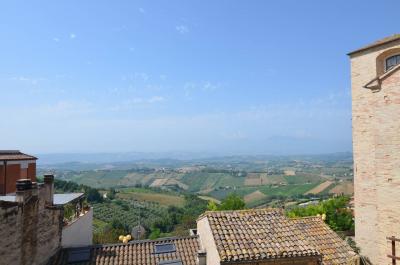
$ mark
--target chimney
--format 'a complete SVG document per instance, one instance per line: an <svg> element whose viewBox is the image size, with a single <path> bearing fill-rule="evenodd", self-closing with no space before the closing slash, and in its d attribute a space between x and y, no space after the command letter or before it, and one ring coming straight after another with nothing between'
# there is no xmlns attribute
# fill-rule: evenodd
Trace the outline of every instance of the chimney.
<svg viewBox="0 0 400 265"><path fill-rule="evenodd" d="M32 183L30 179L18 179L16 183L16 196L15 198L16 202L23 203L25 202L31 197L32 193Z"/></svg>
<svg viewBox="0 0 400 265"><path fill-rule="evenodd" d="M198 254L197 257L197 264L200 265L206 265L207 263L207 254L205 250L200 250L196 253Z"/></svg>
<svg viewBox="0 0 400 265"><path fill-rule="evenodd" d="M32 191L32 196L38 196L38 187L37 182L32 182L32 187L31 185Z"/></svg>
<svg viewBox="0 0 400 265"><path fill-rule="evenodd" d="M46 174L44 175L44 179L45 199L45 204L49 205L53 205L54 191L54 175L50 174Z"/></svg>

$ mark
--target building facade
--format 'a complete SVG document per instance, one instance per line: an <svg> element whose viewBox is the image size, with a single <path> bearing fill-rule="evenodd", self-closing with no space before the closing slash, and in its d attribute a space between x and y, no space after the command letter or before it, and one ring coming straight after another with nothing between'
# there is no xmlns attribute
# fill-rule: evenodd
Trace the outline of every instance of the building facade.
<svg viewBox="0 0 400 265"><path fill-rule="evenodd" d="M360 264L358 257L346 242L341 239L338 235L325 224L321 217L287 218L282 209L255 209L231 211L222 211L206 212L197 219L197 233L199 237L201 249L206 252L206 265L220 265L229 264L248 265L252 264L263 265L273 264L278 265L352 265Z"/></svg>
<svg viewBox="0 0 400 265"><path fill-rule="evenodd" d="M18 182L18 189L14 200L10 201L0 200L0 264L33 265L38 265L45 264L52 256L56 254L60 247L61 239L63 216L63 212L61 208L53 205L52 190L53 183L50 181L41 186L34 185L31 181L24 180Z"/></svg>
<svg viewBox="0 0 400 265"><path fill-rule="evenodd" d="M357 244L360 248L362 254L367 256L373 264L390 264L391 260L387 256L391 251L391 245L386 237L395 236L400 237L400 89L400 35L393 35L349 54L351 62L352 106L353 140L355 196L355 234Z"/></svg>
<svg viewBox="0 0 400 265"><path fill-rule="evenodd" d="M54 194L54 175L44 175L44 183L39 184L28 179L21 179L17 181L16 186L17 190L15 195L0 196L0 265L7 265L11 264L20 265L33 265L52 264L52 258L57 255L61 248L86 246L92 244L92 229L93 209L88 206L81 206L84 199L84 193ZM75 205L75 211L72 215L67 217L64 210L66 205Z"/></svg>
<svg viewBox="0 0 400 265"><path fill-rule="evenodd" d="M17 180L22 179L29 179L33 182L36 182L36 162L37 158L33 156L28 155L16 150L0 150L0 195L4 195L12 193L15 193L16 189L15 185Z"/></svg>

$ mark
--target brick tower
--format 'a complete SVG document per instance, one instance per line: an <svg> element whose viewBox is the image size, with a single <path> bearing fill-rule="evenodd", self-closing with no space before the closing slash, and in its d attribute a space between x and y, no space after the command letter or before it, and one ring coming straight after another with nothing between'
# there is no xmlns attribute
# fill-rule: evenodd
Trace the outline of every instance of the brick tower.
<svg viewBox="0 0 400 265"><path fill-rule="evenodd" d="M400 237L400 34L397 34L350 53L351 65L352 97L353 146L354 158L355 208L355 233L357 245L361 248L361 253L369 258L375 264L383 265L391 263L391 259L386 256L391 253L391 243L385 238L391 236Z"/></svg>

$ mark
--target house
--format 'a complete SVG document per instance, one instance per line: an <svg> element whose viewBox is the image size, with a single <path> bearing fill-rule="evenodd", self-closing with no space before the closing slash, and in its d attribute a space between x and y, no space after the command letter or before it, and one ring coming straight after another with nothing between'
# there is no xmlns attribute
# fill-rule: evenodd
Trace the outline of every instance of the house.
<svg viewBox="0 0 400 265"><path fill-rule="evenodd" d="M207 257L207 265L234 264L300 264L305 265L322 264L326 265L351 264L357 264L358 257L348 245L318 217L311 217L292 219L285 216L281 209L251 209L250 210L205 212L197 221L197 230L201 244L201 248L205 250Z"/></svg>
<svg viewBox="0 0 400 265"><path fill-rule="evenodd" d="M71 247L84 246L92 244L92 219L93 209L82 207L83 193L67 194L54 194L54 175L44 175L44 184L38 184L28 179L21 179L17 181L15 195L0 196L0 264L17 264L28 265L43 264L47 263L49 259L58 253L62 247ZM75 210L70 219L66 220L64 213L64 206L68 204L72 205Z"/></svg>
<svg viewBox="0 0 400 265"><path fill-rule="evenodd" d="M134 239L141 239L145 238L146 233L146 229L141 225L138 225L134 227L131 230L131 235L133 238Z"/></svg>
<svg viewBox="0 0 400 265"><path fill-rule="evenodd" d="M50 264L58 265L73 264L79 263L80 265L103 264L128 265L206 265L201 263L204 256L199 250L199 239L195 236L190 237L170 238L155 240L150 240L132 241L126 244L114 244L96 245L78 248L65 248L52 258Z"/></svg>
<svg viewBox="0 0 400 265"><path fill-rule="evenodd" d="M394 236L400 238L400 198L399 194L400 180L400 65L400 34L396 34L350 53L351 68L352 100L353 145L354 167L354 186L355 238L357 245L361 249L361 253L369 258L373 264L388 264L392 260L386 256L392 253L391 242L386 238Z"/></svg>
<svg viewBox="0 0 400 265"><path fill-rule="evenodd" d="M132 241L126 244L109 244L97 245L75 248L64 248L51 258L49 264L64 265L77 263L82 265L97 264L136 265L203 265L236 264L245 265L284 264L315 265L319 264L330 265L343 265L358 264L358 257L348 245L318 217L311 217L292 219L286 217L280 209L254 209L250 210L205 212L198 220L196 236L166 238L155 240L146 240Z"/></svg>
<svg viewBox="0 0 400 265"><path fill-rule="evenodd" d="M0 195L4 195L16 192L16 188L15 184L18 179L29 179L33 182L37 181L36 180L36 162L37 158L33 156L22 153L17 150L0 150Z"/></svg>

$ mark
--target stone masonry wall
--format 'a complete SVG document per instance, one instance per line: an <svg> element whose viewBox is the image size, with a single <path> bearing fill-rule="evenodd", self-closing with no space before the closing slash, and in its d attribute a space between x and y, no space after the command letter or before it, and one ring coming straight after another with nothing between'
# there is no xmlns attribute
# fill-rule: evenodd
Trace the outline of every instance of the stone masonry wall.
<svg viewBox="0 0 400 265"><path fill-rule="evenodd" d="M45 264L50 257L57 251L60 246L61 241L62 217L62 210L51 206L46 206L43 197L45 190L41 187L38 191L39 196L32 196L26 203L8 202L0 201L0 265L13 264L20 265L38 265Z"/></svg>
<svg viewBox="0 0 400 265"><path fill-rule="evenodd" d="M387 256L391 250L386 237L394 235L400 238L400 122L400 72L395 73L384 80L379 91L374 91L364 88L366 84L377 76L377 57L383 53L400 47L400 40L368 50L351 56L353 140L354 168L355 194L355 215L356 241L361 250L362 254L368 256L373 263L381 265L390 264L391 260Z"/></svg>

